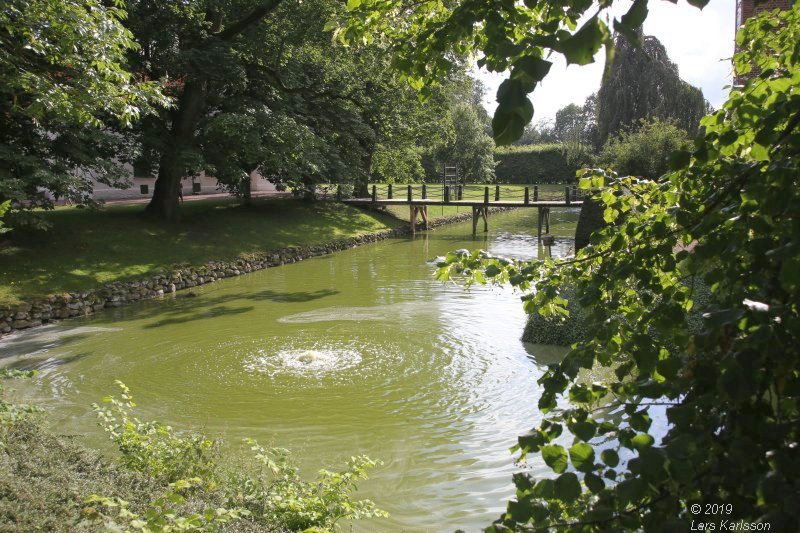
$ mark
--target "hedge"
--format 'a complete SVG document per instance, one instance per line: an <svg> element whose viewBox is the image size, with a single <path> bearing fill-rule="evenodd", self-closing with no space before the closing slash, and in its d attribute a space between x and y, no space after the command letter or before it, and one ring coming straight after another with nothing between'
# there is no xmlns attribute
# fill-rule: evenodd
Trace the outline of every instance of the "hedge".
<svg viewBox="0 0 800 533"><path fill-rule="evenodd" d="M539 145L528 145L497 148L494 154L496 165L495 173L497 183L534 183L538 184L553 183L571 183L576 181L576 172L579 166L573 166L568 164L561 145L557 144L543 144Z"/></svg>

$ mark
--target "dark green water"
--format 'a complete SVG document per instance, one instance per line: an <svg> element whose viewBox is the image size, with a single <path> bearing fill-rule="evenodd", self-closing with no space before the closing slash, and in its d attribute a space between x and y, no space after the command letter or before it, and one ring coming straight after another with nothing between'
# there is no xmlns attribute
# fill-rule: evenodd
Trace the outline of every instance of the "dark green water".
<svg viewBox="0 0 800 533"><path fill-rule="evenodd" d="M221 437L232 454L242 453L244 436L291 450L308 476L323 466L339 466L351 455L364 454L384 462L362 485L358 496L370 498L392 514L389 519L355 524L358 531L477 531L499 516L513 492L514 455L509 452L517 436L539 423L537 377L564 352L550 347L525 345L519 340L525 321L518 295L507 289L474 288L469 291L434 281L432 258L458 248L488 248L492 253L524 258L541 254L535 235L536 210L524 210L491 216L489 236L471 237L471 223L453 225L411 238L395 239L191 289L197 297L178 296L163 302L146 302L26 332L0 343L4 364L40 370L40 378L18 389L22 396L47 407L57 432L84 435L87 445L107 446L89 406L115 390L114 379L125 381L137 398L139 416ZM551 231L558 237L552 255L566 255L572 243L577 211L553 211ZM547 468L534 462L531 467L544 473Z"/></svg>

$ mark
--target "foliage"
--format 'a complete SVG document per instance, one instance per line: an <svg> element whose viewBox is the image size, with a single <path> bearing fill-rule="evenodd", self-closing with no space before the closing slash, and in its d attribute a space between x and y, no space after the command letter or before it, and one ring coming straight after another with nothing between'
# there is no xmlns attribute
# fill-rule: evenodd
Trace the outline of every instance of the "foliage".
<svg viewBox="0 0 800 533"><path fill-rule="evenodd" d="M648 36L642 37L637 34L635 43L630 43L624 35L616 38L616 51L610 72L603 80L597 96L597 142L602 145L611 137L640 120L657 118L667 121L673 121L692 136L696 134L700 119L711 110L701 91L681 79L676 65L670 61L665 48L656 37Z"/></svg>
<svg viewBox="0 0 800 533"><path fill-rule="evenodd" d="M495 157L497 164L495 171L496 175L496 181L500 183L526 183L530 184L557 183L574 183L576 172L581 166L569 164L562 146L558 144L543 144L541 145L524 145L498 148L495 152Z"/></svg>
<svg viewBox="0 0 800 533"><path fill-rule="evenodd" d="M286 449L266 449L251 439L246 439L258 466L257 472L239 471L231 473L227 479L218 469L212 453L217 444L202 435L179 434L170 427L154 421L143 422L130 414L135 404L127 386L116 381L121 390L120 399L108 395L103 401L112 407L93 406L102 426L119 448L124 466L166 486L167 490L140 513L130 510L127 501L119 497L94 494L85 499L84 517L90 521L102 521L106 527L127 527L140 531L213 530L220 525L246 518L271 530L290 531L336 531L339 521L389 516L368 500L353 500L351 494L357 490L357 482L367 477L366 470L379 464L364 456L350 458L343 473L321 470L316 481L304 481Z"/></svg>
<svg viewBox="0 0 800 533"><path fill-rule="evenodd" d="M498 105L492 123L495 141L499 144L508 144L520 138L534 114L533 106L528 96L548 73L553 63L546 58L552 53L561 54L569 64L585 65L594 61L594 55L605 46L607 69L613 59L614 42L611 29L603 16L613 1L601 2L598 10L592 2L569 2L563 6L538 1L489 3L471 2L422 2L409 5L402 0L352 0L347 3L348 13L330 25L337 26L335 37L346 43L369 41L380 35L381 42L388 42L397 68L403 71L410 84L426 95L454 66L452 58L480 52L478 64L493 72L511 71L509 78L502 83L497 94ZM625 15L613 21L613 29L633 39L647 14L647 0L636 0ZM708 0L691 0L693 5L703 7Z"/></svg>
<svg viewBox="0 0 800 533"><path fill-rule="evenodd" d="M292 462L288 451L283 449L266 449L251 439L246 439L260 468L256 476L235 478L229 489L233 503L248 509L259 521L290 531L332 531L337 529L337 523L341 520L352 520L389 516L368 500L353 501L350 494L357 489L356 483L361 479L366 479L366 470L379 464L365 456L351 457L347 464L347 468L344 472L320 471L318 479L312 482L304 481L301 477L298 469Z"/></svg>
<svg viewBox="0 0 800 533"><path fill-rule="evenodd" d="M26 404L21 404L14 402L9 399L9 391L2 385L2 380L10 379L31 378L39 374L35 371L23 371L7 368L0 368L0 425L9 423L13 423L30 414L42 411L38 407ZM2 448L2 441L0 441L0 448Z"/></svg>
<svg viewBox="0 0 800 533"><path fill-rule="evenodd" d="M250 514L246 509L229 509L222 507L213 508L209 507L201 512L187 512L181 508L186 503L185 492L190 490L195 486L196 480L181 480L169 484L169 489L164 496L157 499L148 506L142 516L131 511L129 502L119 497L110 497L93 494L84 499L85 506L83 513L84 520L89 523L102 521L104 530L118 530L122 529L145 532L157 531L166 533L176 531L216 531L222 525L238 521Z"/></svg>
<svg viewBox="0 0 800 533"><path fill-rule="evenodd" d="M126 153L120 140L104 128L113 125L129 126L142 115L169 103L155 83L137 81L124 67L124 54L136 46L122 22L126 15L121 1L112 5L96 0L9 0L0 11L0 111L4 118L0 139L0 202L10 200L12 225L41 224L29 207L52 207L52 198L65 198L79 203L88 201L91 192L90 177L104 183L119 183L122 177L120 165Z"/></svg>
<svg viewBox="0 0 800 533"><path fill-rule="evenodd" d="M119 381L115 381L121 391L119 399L113 396L107 396L102 400L111 407L93 404L93 408L100 422L101 427L106 431L121 453L123 462L128 468L142 473L156 480L172 483L182 480L197 479L201 485L213 487L216 482L214 474L216 467L214 456L214 442L201 435L190 434L180 435L169 426L153 421L144 422L132 415L131 411L136 405L128 387Z"/></svg>
<svg viewBox="0 0 800 533"><path fill-rule="evenodd" d="M493 155L494 143L486 132L486 128L479 115L473 107L466 103L456 103L450 111L447 127L451 133L448 138L436 151L437 159L443 164L457 164L459 179L467 183L480 183L492 181L495 173L494 168L495 164Z"/></svg>
<svg viewBox="0 0 800 533"><path fill-rule="evenodd" d="M691 521L725 520L729 523L796 531L800 451L796 444L800 434L800 256L797 252L800 160L800 55L800 2L791 11L749 19L737 36L736 72L758 71L741 90L733 90L723 108L702 120L705 132L690 151L677 152L671 160L674 171L657 180L645 180L597 170L586 172L580 182L583 188L598 188L610 226L592 235L591 244L569 260L520 263L466 251L449 255L438 277L466 276L472 281L508 282L525 291L525 310L550 316L567 314L562 287L574 285L587 322L588 337L541 378L540 409L548 415L539 427L518 439L523 456L537 452L558 477L538 480L524 473L516 475L517 498L489 531L559 528L588 531L615 529L687 530ZM616 377L601 383L581 383L581 371L598 366L612 368ZM692 334L686 314L693 308L704 316L700 331ZM709 298L697 298L691 277L702 279L712 291ZM722 518L705 506L724 503ZM668 425L652 423L665 414Z"/></svg>
<svg viewBox="0 0 800 533"><path fill-rule="evenodd" d="M565 346L570 346L577 342L583 341L586 337L585 322L579 305L575 298L574 291L564 290L562 295L567 301L566 309L569 313L568 316L547 317L539 314L529 314L522 336L522 341L538 344Z"/></svg>
<svg viewBox="0 0 800 533"><path fill-rule="evenodd" d="M659 177L669 170L668 163L668 156L677 150L687 148L689 141L687 133L678 127L675 122L653 119L651 120L642 120L625 128L617 135L609 139L599 157L602 165L612 168L620 174L637 176L654 179Z"/></svg>

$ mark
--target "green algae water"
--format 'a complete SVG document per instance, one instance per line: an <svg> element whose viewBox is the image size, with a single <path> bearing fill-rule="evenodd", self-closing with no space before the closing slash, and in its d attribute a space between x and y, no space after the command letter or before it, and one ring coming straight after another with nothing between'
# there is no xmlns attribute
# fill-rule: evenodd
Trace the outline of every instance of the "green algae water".
<svg viewBox="0 0 800 533"><path fill-rule="evenodd" d="M541 417L535 406L540 391L536 381L546 366L563 355L563 349L521 343L525 318L518 295L509 289L474 287L469 290L435 281L433 258L459 248L482 248L499 255L528 259L546 252L536 239L536 209L491 215L489 233L471 236L471 222L448 226L408 238L394 239L190 289L158 302L144 302L28 331L0 342L1 364L38 369L41 375L30 383L14 384L23 399L46 407L55 432L80 435L87 445L110 448L91 411L90 404L117 392L115 378L130 386L138 402L137 416L222 438L227 455L235 460L247 451L240 441L244 436L291 450L307 477L323 467L339 468L351 455L364 454L384 462L361 485L356 497L372 499L392 517L353 524L355 531L477 531L499 516L514 493L510 475L521 468L510 451L518 435L537 425ZM578 210L554 210L551 216L552 256L564 256L571 249ZM532 458L528 467L546 474L549 470Z"/></svg>

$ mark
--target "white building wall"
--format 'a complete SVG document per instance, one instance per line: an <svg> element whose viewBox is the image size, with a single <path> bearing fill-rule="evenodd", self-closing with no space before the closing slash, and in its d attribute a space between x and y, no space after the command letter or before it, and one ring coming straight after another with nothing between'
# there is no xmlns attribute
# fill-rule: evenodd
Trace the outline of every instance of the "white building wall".
<svg viewBox="0 0 800 533"><path fill-rule="evenodd" d="M131 186L126 189L113 188L101 183L93 183L94 196L94 200L111 200L140 199L152 197L156 179L155 177L131 177ZM202 173L197 178L183 178L182 183L182 191L184 196L214 194L224 192L218 186L217 180L213 177ZM251 192L267 193L276 192L275 186L256 172L252 172L251 177ZM199 191L195 188L199 184Z"/></svg>

